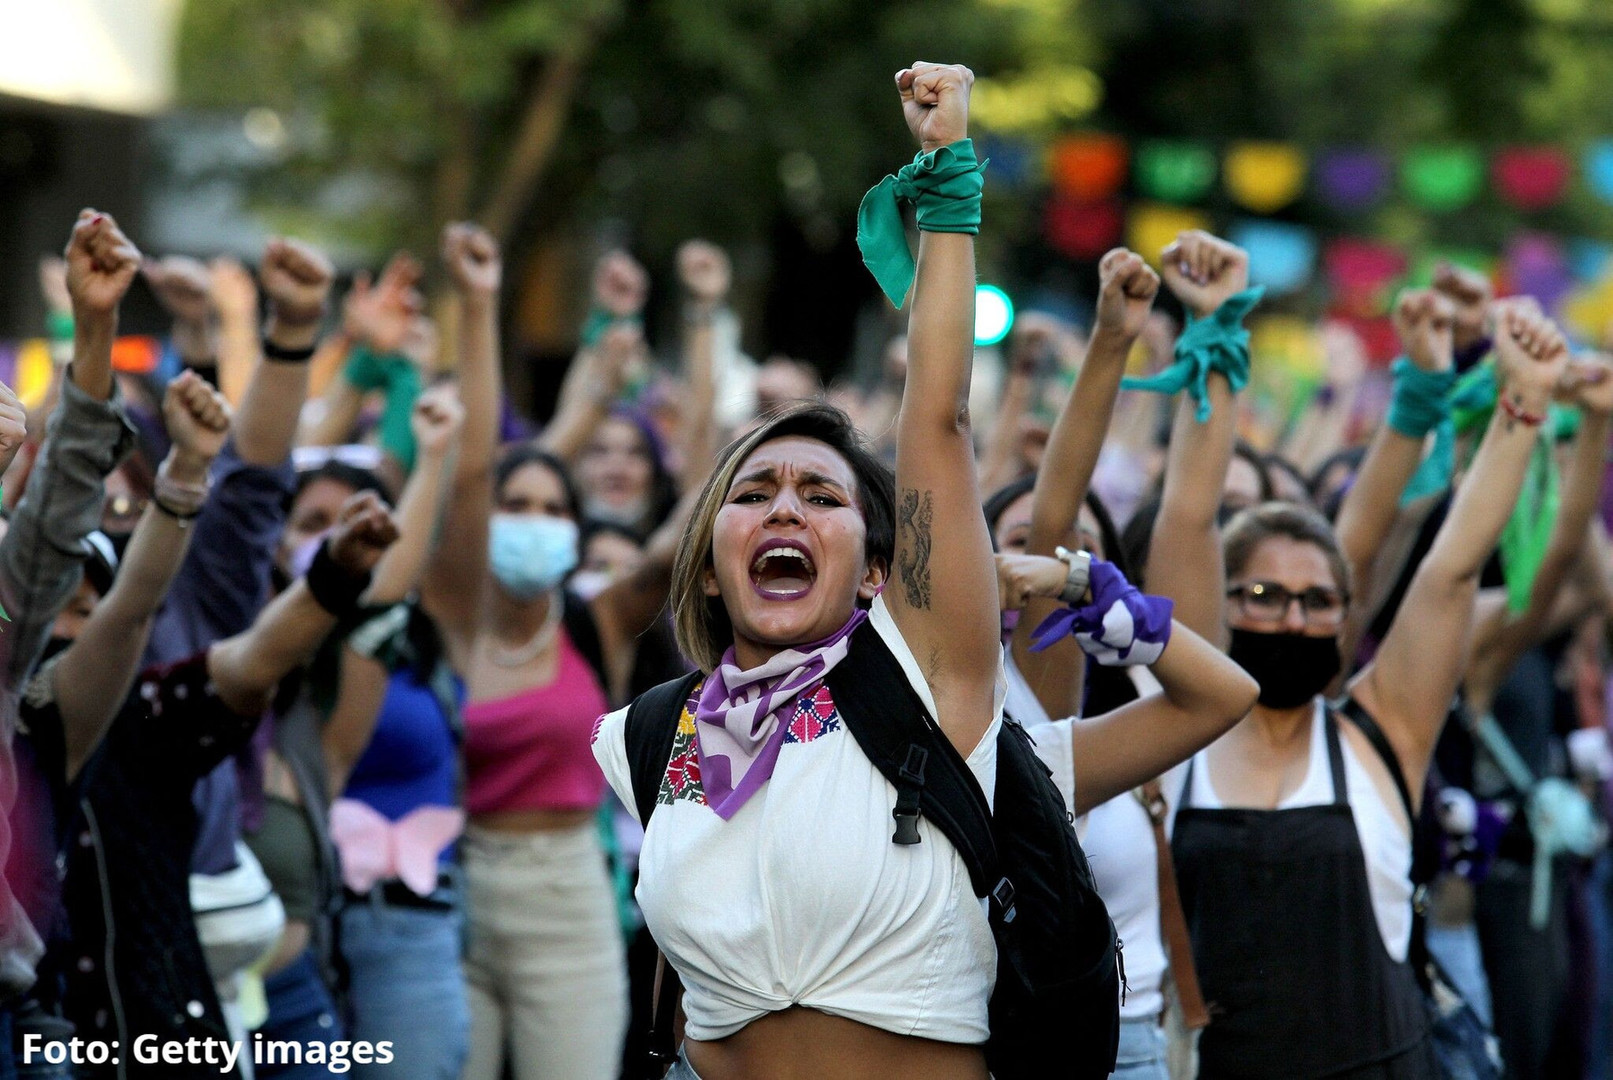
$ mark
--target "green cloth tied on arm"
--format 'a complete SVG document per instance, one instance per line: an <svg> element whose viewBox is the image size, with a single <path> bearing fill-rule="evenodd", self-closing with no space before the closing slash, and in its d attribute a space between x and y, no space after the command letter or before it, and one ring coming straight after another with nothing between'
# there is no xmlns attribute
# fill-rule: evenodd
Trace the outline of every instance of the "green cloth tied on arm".
<svg viewBox="0 0 1613 1080"><path fill-rule="evenodd" d="M1516 504L1503 529L1498 545L1510 612L1516 615L1526 609L1560 509L1560 479L1551 446L1556 436L1573 426L1573 411L1553 406L1540 430ZM1473 368L1456 380L1448 395L1449 416L1435 427L1435 443L1402 494L1402 505L1447 489L1455 473L1457 439L1472 434L1481 438L1488 427L1497 404L1499 388L1493 360Z"/></svg>
<svg viewBox="0 0 1613 1080"><path fill-rule="evenodd" d="M1122 380L1122 388L1173 395L1185 389L1196 403L1196 418L1201 424L1210 418L1212 411L1207 385L1207 375L1213 371L1223 374L1235 394L1248 384L1250 371L1249 332L1242 325L1242 320L1264 295L1264 286L1255 286L1228 297L1211 316L1203 318L1188 317L1186 326L1176 342L1174 363L1152 377L1128 377Z"/></svg>
<svg viewBox="0 0 1613 1080"><path fill-rule="evenodd" d="M385 398L377 429L380 447L400 462L406 473L412 471L416 455L416 446L411 424L412 411L422 388L421 374L415 364L402 355L378 355L363 346L356 346L350 353L343 375L347 382L361 392L381 391Z"/></svg>
<svg viewBox="0 0 1613 1080"><path fill-rule="evenodd" d="M1389 426L1398 433L1414 439L1422 439L1450 416L1450 393L1456 382L1454 370L1428 371L1418 367L1405 357L1399 357L1391 366L1394 384L1387 420Z"/></svg>
<svg viewBox="0 0 1613 1080"><path fill-rule="evenodd" d="M979 234L984 163L977 160L971 139L964 139L918 156L894 176L888 175L865 194L858 211L857 241L866 265L892 303L900 309L915 278L916 265L908 244L901 213L902 203L914 204L918 228L922 231Z"/></svg>

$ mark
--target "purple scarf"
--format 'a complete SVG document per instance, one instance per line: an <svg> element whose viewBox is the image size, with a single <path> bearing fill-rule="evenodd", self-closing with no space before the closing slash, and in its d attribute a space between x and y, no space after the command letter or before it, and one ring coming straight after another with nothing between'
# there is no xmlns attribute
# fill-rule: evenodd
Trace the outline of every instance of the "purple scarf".
<svg viewBox="0 0 1613 1080"><path fill-rule="evenodd" d="M729 820L773 773L785 732L785 722L801 697L814 690L849 651L851 633L867 618L867 612L859 608L839 630L818 642L784 650L757 667L744 672L735 666L735 650L730 647L702 687L696 710L695 746L702 785L709 805L723 820Z"/></svg>

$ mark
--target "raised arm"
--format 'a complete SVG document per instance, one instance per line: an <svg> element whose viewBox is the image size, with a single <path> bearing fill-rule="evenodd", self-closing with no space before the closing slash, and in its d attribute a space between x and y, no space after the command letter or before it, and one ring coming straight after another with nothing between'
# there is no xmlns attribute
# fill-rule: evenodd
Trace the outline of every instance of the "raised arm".
<svg viewBox="0 0 1613 1080"><path fill-rule="evenodd" d="M1097 662L1123 666L1147 661L1162 690L1099 717L1081 721L1055 720L1068 733L1074 786L1072 811L1079 815L1167 771L1222 735L1246 715L1258 695L1258 684L1228 656L1178 622L1170 622L1168 631L1151 639L1143 637L1144 627L1163 631L1169 610L1156 599L1140 596L1111 565L1093 562L1095 595L1089 591L1081 609L1069 616L1078 634L1065 639L1088 652ZM1007 605L1021 605L1033 598L1056 598L1067 585L1066 564L1043 556L997 556L999 582ZM1115 618L1116 608L1124 608L1127 618ZM1058 776L1064 763L1050 762Z"/></svg>
<svg viewBox="0 0 1613 1080"><path fill-rule="evenodd" d="M970 233L921 231L909 326L909 370L898 423L896 475L897 522L894 579L884 593L893 617L920 663L936 700L938 723L961 754L972 753L991 721L994 683L1000 659L996 582L990 539L979 504L968 405L973 348L974 238ZM897 82L908 124L928 154L967 137L968 96L975 77L966 67L920 63L898 74Z"/></svg>
<svg viewBox="0 0 1613 1080"><path fill-rule="evenodd" d="M691 240L679 247L678 269L685 296L683 347L684 374L688 387L679 458L681 490L698 489L718 449L715 410L716 387L715 382L716 317L725 307L732 278L730 259L721 248L705 241Z"/></svg>
<svg viewBox="0 0 1613 1080"><path fill-rule="evenodd" d="M308 386L308 371L335 272L327 259L314 248L296 241L273 238L266 247L259 274L269 305L263 337L265 362L258 363L243 397L235 425L234 443L241 460L249 465L274 466L288 460Z"/></svg>
<svg viewBox="0 0 1613 1080"><path fill-rule="evenodd" d="M445 517L441 544L428 566L421 588L429 612L440 622L453 649L468 649L480 613L486 581L487 537L492 495L492 472L498 440L502 387L497 334L497 300L503 270L497 244L485 230L471 224L455 224L444 230L442 256L453 281L459 303L458 389L465 413L449 507Z"/></svg>
<svg viewBox="0 0 1613 1080"><path fill-rule="evenodd" d="M85 536L99 524L104 498L104 479L133 446L134 430L121 408L111 370L111 347L117 331L117 308L140 266L140 255L109 216L87 210L79 215L66 251L67 283L74 314L74 357L26 489L0 545L0 600L12 619L0 634L0 652L6 685L18 686L36 661L55 618L77 584ZM0 459L9 464L21 443L25 428L17 420L15 394L0 393Z"/></svg>
<svg viewBox="0 0 1613 1080"><path fill-rule="evenodd" d="M206 266L198 260L183 256L169 256L159 260L148 260L143 267L143 273L153 293L172 318L170 343L184 367L195 371L214 386L219 386L218 336L212 321L209 272Z"/></svg>
<svg viewBox="0 0 1613 1080"><path fill-rule="evenodd" d="M1395 396L1386 419L1375 434L1352 487L1341 505L1337 522L1337 536L1351 572L1351 591L1363 600L1372 595L1371 576L1374 563L1397 516L1402 494L1421 462L1429 426L1447 411L1426 398L1444 396L1452 377L1454 308L1448 299L1432 290L1408 290L1399 297L1392 318L1406 358L1397 363ZM1347 644L1344 655L1352 655Z"/></svg>
<svg viewBox="0 0 1613 1080"><path fill-rule="evenodd" d="M1565 584L1585 550L1592 519L1599 504L1604 483L1613 405L1613 362L1603 355L1587 355L1570 359L1559 393L1579 406L1581 419L1547 548L1536 573L1525 611L1512 613L1501 603L1490 619L1481 619L1475 634L1473 656L1468 673L1468 685L1488 695L1492 693L1523 653L1551 634L1558 624L1559 598Z"/></svg>
<svg viewBox="0 0 1613 1080"><path fill-rule="evenodd" d="M256 283L251 274L242 264L233 258L220 257L212 260L208 267L209 299L218 319L217 344L218 387L233 408L241 402L261 360L258 338L259 298Z"/></svg>
<svg viewBox="0 0 1613 1080"><path fill-rule="evenodd" d="M1224 643L1225 570L1217 515L1236 437L1237 413L1233 392L1225 376L1212 370L1206 381L1212 412L1206 421L1198 420L1191 396L1183 396L1171 434L1161 506L1153 531L1144 579L1150 592L1173 600L1177 620L1211 643ZM1224 301L1248 287L1248 256L1242 249L1200 231L1183 233L1161 256L1164 282L1196 319L1212 316Z"/></svg>
<svg viewBox="0 0 1613 1080"><path fill-rule="evenodd" d="M364 492L349 498L308 574L276 597L246 632L212 645L207 654L208 674L224 704L239 715L250 716L263 712L282 677L310 658L341 617L352 613L369 582L373 568L397 537L396 525L384 504L372 492Z"/></svg>
<svg viewBox="0 0 1613 1080"><path fill-rule="evenodd" d="M400 536L375 568L374 579L365 601L373 606L400 602L416 589L438 542L454 464L454 453L464 420L464 409L453 386L445 383L426 391L417 400L412 419L413 433L418 450L416 467L405 486L396 513Z"/></svg>
<svg viewBox="0 0 1613 1080"><path fill-rule="evenodd" d="M578 352L565 379L556 411L539 439L542 448L567 462L573 462L621 392L630 362L642 354L644 347L642 331L636 324L624 322L608 327L594 345Z"/></svg>
<svg viewBox="0 0 1613 1080"><path fill-rule="evenodd" d="M1555 388L1567 364L1568 348L1559 330L1529 300L1509 300L1497 304L1496 352L1501 383L1498 406L1447 517L1411 583L1379 653L1350 686L1351 691L1383 727L1418 798L1432 750L1468 656L1475 597L1480 574L1513 510Z"/></svg>
<svg viewBox="0 0 1613 1080"><path fill-rule="evenodd" d="M1073 531L1101 452L1130 348L1146 323L1160 279L1136 253L1116 248L1100 262L1100 289L1095 327L1078 378L1056 421L1036 479L1026 554L1051 556ZM1029 602L1011 640L1014 662L1051 718L1078 714L1084 662L1076 643L1069 640L1039 652L1031 652L1032 630L1054 610L1056 600L1037 597Z"/></svg>
<svg viewBox="0 0 1613 1080"><path fill-rule="evenodd" d="M190 538L190 525L206 495L208 471L229 432L229 410L226 401L195 372L187 371L168 384L163 405L164 418L173 446L158 472L157 491L132 535L113 586L85 622L77 637L56 662L51 678L64 729L69 777L75 776L88 759L123 702L136 675L156 611L184 559Z"/></svg>

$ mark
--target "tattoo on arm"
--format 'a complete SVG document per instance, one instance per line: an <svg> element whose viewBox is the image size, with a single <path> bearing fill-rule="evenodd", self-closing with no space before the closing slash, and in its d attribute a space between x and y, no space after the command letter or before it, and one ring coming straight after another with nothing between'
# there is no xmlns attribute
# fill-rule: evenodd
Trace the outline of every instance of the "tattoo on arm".
<svg viewBox="0 0 1613 1080"><path fill-rule="evenodd" d="M897 571L904 588L906 602L911 608L928 610L931 606L931 582L930 559L932 540L931 531L933 512L932 492L921 493L915 489L903 489L898 510L898 532Z"/></svg>

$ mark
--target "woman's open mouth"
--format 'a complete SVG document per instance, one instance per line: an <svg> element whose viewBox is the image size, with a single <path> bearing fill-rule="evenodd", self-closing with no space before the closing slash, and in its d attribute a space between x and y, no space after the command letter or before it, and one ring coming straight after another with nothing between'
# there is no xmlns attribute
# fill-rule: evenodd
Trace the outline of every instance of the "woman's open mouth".
<svg viewBox="0 0 1613 1080"><path fill-rule="evenodd" d="M799 599L811 591L816 577L816 569L810 557L803 548L788 540L775 540L764 543L750 566L750 577L754 590L764 599L782 601Z"/></svg>

